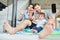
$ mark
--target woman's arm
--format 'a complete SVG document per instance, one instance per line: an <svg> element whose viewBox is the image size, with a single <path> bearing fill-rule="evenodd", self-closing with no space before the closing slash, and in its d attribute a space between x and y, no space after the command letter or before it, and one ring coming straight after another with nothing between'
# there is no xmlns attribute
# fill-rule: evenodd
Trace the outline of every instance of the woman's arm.
<svg viewBox="0 0 60 40"><path fill-rule="evenodd" d="M20 16L20 20L22 20L22 19L24 15L25 14L21 14Z"/></svg>
<svg viewBox="0 0 60 40"><path fill-rule="evenodd" d="M20 15L20 19L21 21L24 15L24 10L22 10Z"/></svg>

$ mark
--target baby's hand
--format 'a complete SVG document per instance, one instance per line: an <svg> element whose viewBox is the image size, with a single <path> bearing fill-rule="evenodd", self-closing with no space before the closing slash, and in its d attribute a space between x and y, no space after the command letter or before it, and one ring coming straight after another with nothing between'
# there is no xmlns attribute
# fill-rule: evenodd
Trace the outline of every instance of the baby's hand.
<svg viewBox="0 0 60 40"><path fill-rule="evenodd" d="M32 19L34 21L37 19L33 16Z"/></svg>

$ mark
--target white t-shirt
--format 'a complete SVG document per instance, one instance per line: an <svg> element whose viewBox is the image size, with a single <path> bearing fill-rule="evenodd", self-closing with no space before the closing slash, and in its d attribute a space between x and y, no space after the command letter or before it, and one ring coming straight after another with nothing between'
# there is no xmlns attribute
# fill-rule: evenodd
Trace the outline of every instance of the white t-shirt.
<svg viewBox="0 0 60 40"><path fill-rule="evenodd" d="M45 20L47 19L40 20L38 19L35 21L36 27L42 27L43 28L47 21Z"/></svg>

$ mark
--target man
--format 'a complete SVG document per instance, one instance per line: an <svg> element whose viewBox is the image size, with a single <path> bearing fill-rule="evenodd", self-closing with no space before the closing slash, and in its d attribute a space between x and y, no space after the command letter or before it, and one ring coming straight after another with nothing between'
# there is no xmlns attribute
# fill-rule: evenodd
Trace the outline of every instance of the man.
<svg viewBox="0 0 60 40"><path fill-rule="evenodd" d="M41 10L41 6L37 3L36 5L35 3L35 9L34 7L35 11L35 17L36 15L35 19L39 14L40 12L44 12L45 14L45 18L47 21L47 22L39 36L39 38L43 38L50 34L51 33L52 33L55 27L55 23L51 15L48 11L45 11Z"/></svg>

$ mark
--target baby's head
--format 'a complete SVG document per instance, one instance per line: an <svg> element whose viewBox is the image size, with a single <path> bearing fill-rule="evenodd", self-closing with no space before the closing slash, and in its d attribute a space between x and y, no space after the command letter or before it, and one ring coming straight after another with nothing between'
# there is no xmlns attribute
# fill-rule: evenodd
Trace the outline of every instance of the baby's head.
<svg viewBox="0 0 60 40"><path fill-rule="evenodd" d="M45 18L45 13L41 12L40 11L38 18L41 20Z"/></svg>

